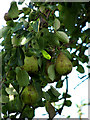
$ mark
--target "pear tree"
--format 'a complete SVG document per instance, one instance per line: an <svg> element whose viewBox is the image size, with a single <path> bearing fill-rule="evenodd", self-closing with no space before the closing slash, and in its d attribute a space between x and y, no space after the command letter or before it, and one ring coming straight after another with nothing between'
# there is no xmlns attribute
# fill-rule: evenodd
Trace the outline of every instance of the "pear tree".
<svg viewBox="0 0 90 120"><path fill-rule="evenodd" d="M68 85L69 79L68 75L72 74L73 68L76 68L76 71L80 73L84 77L85 70L83 66L84 63L88 63L89 59L85 52L88 48L90 33L89 35L90 30L88 29L82 32L82 29L85 25L90 19L90 7L88 3L80 2L47 2L49 1L41 2L34 2L32 0L23 7L24 0L19 0L19 2L12 1L9 10L5 13L4 18L6 25L0 29L0 38L2 41L0 44L3 48L0 52L0 60L2 57L2 64L0 64L0 68L2 68L2 73L1 71L0 76L2 79L1 83L2 85L2 96L0 96L0 102L2 105L2 109L3 119L11 118L12 119L16 119L18 115L18 119L23 119L27 118L29 119L33 119L35 115L35 110L40 107L45 107L46 111L48 114L50 120L54 118L57 114L62 115L62 111L68 107L72 106L71 96L68 92ZM63 86L66 86L66 90L61 93L60 92L63 88ZM51 87L47 90L44 89L49 85ZM81 43L77 43L79 39L81 39ZM60 104L57 107L56 103ZM88 64L87 66L89 69L90 67ZM87 79L90 74L87 75ZM54 83L56 87L52 85ZM58 15L55 13L58 12Z"/></svg>

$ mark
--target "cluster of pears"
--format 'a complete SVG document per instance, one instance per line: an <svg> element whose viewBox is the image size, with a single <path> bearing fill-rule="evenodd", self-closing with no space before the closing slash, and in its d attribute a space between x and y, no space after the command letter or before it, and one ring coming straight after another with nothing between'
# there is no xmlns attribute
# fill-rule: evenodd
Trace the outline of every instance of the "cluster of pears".
<svg viewBox="0 0 90 120"><path fill-rule="evenodd" d="M57 72L59 76L60 74L60 76L69 74L72 70L72 66L73 67L71 62L67 56L61 51L57 57L55 63L55 68L56 74ZM47 74L48 67L52 64L54 64L49 61L48 61L46 65L46 72ZM58 77L58 76L57 75L57 77Z"/></svg>
<svg viewBox="0 0 90 120"><path fill-rule="evenodd" d="M57 81L57 79L60 79L60 76L69 74L72 70L72 64L68 57L61 51L58 56L57 55L56 61L54 65L55 65L55 69L56 73L57 74L55 80L53 81ZM26 87L25 87L22 93L21 97L24 103L30 105L32 105L36 103L38 99L39 98L38 93L34 87L35 86L30 85ZM24 62L23 69L25 69L27 72L34 73L38 72L38 65L37 58L33 56L29 57L25 56ZM46 65L46 71L47 75L48 73L47 71L49 66L53 64L53 62L52 64L49 60ZM53 82L49 80L51 79L49 79L48 83L49 82Z"/></svg>
<svg viewBox="0 0 90 120"><path fill-rule="evenodd" d="M37 91L34 86L30 84L30 85L25 87L23 91L22 90L21 98L23 102L23 103L33 106L38 100L39 96ZM32 57L25 56L24 63L25 64L21 67L29 73L36 73L38 70L38 65L37 58L34 56L30 56Z"/></svg>

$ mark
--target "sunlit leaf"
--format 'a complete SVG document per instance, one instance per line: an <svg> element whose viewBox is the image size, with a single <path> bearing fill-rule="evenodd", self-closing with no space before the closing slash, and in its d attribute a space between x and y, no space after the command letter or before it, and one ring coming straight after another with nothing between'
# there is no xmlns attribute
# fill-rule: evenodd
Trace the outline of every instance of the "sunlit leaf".
<svg viewBox="0 0 90 120"><path fill-rule="evenodd" d="M51 59L51 56L44 50L40 51L42 52L43 57L49 60Z"/></svg>

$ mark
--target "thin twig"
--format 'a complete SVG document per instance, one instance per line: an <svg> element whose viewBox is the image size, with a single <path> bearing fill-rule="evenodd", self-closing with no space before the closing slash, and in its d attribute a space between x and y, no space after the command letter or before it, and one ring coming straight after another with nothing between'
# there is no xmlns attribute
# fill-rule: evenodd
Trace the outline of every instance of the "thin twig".
<svg viewBox="0 0 90 120"><path fill-rule="evenodd" d="M87 77L86 79L81 82L75 87L73 88L75 89L81 84L89 78Z"/></svg>

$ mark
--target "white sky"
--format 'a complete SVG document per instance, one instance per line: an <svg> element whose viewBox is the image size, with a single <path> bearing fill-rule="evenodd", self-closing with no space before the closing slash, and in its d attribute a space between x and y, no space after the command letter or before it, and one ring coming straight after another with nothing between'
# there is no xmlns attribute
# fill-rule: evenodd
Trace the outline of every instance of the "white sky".
<svg viewBox="0 0 90 120"><path fill-rule="evenodd" d="M79 79L77 74L78 74L80 73L76 72L75 67L73 70L69 75L69 95L70 93L72 97L71 98L72 103L73 103L71 107L66 107L63 109L62 116L57 115L56 117L61 118L61 117L64 118L62 117L66 118L69 114L71 117L72 118L78 118L78 113L77 115L78 108L77 110L76 104L77 104L81 105L80 104L83 99L85 104L86 103L88 102L88 80L87 80L78 87L75 89L73 88L75 87L82 81ZM0 5L0 28L5 25L5 22L3 18L4 14L5 13L7 12L10 6L10 2L13 0L1 0ZM45 115L43 116L41 115L46 113L46 110L43 108L38 108L36 111L35 118L45 118L49 115ZM83 118L88 118L88 110L87 106L85 107L84 107L82 111L84 114L83 113ZM87 74L88 74L88 70L89 69L85 68L85 64L84 67L86 72L84 73ZM64 87L63 90L61 88L60 91L61 92L64 90ZM55 84L52 85L55 86ZM19 0L15 0L17 1ZM29 0L25 0L27 1Z"/></svg>

